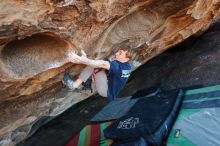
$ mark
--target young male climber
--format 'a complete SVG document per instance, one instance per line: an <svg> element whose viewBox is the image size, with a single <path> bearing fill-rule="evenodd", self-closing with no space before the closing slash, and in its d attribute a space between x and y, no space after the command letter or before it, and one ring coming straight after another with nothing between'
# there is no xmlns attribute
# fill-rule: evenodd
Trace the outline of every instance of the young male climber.
<svg viewBox="0 0 220 146"><path fill-rule="evenodd" d="M92 85L92 89L97 91L100 95L104 97L108 97L108 101L112 101L117 97L119 93L124 87L130 75L131 71L131 67L128 61L130 60L130 55L131 55L129 51L122 48L115 53L115 55L113 61L97 60L89 59L86 54L82 49L81 52L81 56L78 55L73 52L69 53L68 58L70 62L78 64L84 64L88 66L84 68L84 69L79 76L77 80L74 81L69 73L65 73L63 83L73 90L78 88L82 83L87 81L90 77L91 76L93 80ZM104 71L108 71L107 73Z"/></svg>

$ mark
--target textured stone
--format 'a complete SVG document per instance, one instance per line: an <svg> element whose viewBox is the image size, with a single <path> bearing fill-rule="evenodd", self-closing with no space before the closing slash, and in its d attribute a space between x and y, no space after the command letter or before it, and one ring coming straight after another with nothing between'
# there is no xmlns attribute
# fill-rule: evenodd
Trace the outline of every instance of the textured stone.
<svg viewBox="0 0 220 146"><path fill-rule="evenodd" d="M61 82L64 72L68 70L76 77L85 66L69 63L66 56L70 50L78 53L81 48L87 53L90 58L97 59L105 59L111 57L116 50L120 47L125 47L133 50L132 63L133 71L142 64L193 35L198 36L208 29L210 25L220 17L219 0L113 0L27 0L16 0L10 1L4 0L0 2L0 110L0 130L0 144L5 143L11 145L15 144L26 136L30 129L32 124L37 121L40 117L51 115L56 116L67 108L72 104L77 102L81 99L74 97L76 100L67 105L68 99L60 100L65 96L55 97L52 96L61 89ZM16 129L23 126L27 126L24 131L15 133ZM84 94L80 94L76 96L81 97L86 98Z"/></svg>

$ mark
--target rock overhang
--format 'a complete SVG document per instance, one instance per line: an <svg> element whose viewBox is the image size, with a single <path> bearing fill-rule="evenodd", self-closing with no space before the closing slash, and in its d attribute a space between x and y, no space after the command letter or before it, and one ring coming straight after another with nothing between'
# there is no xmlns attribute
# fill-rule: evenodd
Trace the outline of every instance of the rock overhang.
<svg viewBox="0 0 220 146"><path fill-rule="evenodd" d="M204 32L207 28L219 18L220 10L220 5L218 0L187 0L183 1L179 0L129 0L125 1L109 0L99 1L95 0L83 1L67 0L63 1L51 0L46 0L36 1L38 0L24 1L1 1L0 17L1 21L0 26L0 46L1 50L0 67L0 92L1 96L0 103L11 101L19 104L18 99L28 95L30 100L32 94L37 94L42 92L46 89L61 83L63 72L70 70L74 76L78 75L84 66L71 64L67 59L66 55L71 49L77 52L81 49L85 50L89 57L95 59L104 59L113 55L113 52L122 46L133 50L132 63L134 70L147 61L173 46L181 42L191 36L197 36ZM43 116L43 113L38 113L37 117ZM13 128L5 132L11 133ZM16 122L11 119L11 123ZM12 110L8 107L8 111ZM35 105L40 107L40 104ZM48 106L48 109L52 107Z"/></svg>

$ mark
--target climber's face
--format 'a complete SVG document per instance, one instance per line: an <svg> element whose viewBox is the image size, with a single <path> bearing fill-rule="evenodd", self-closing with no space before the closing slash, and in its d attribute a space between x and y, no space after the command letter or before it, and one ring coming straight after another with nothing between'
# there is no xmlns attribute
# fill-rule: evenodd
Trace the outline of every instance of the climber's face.
<svg viewBox="0 0 220 146"><path fill-rule="evenodd" d="M127 50L121 49L119 49L115 54L115 60L122 61L120 60L124 60L127 59L125 60L129 59L127 56L127 52L128 54Z"/></svg>

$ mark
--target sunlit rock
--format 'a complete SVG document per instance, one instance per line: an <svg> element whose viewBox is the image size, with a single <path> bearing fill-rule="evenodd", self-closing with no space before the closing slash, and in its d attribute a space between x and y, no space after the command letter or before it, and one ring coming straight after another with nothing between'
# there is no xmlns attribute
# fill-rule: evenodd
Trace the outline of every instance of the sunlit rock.
<svg viewBox="0 0 220 146"><path fill-rule="evenodd" d="M57 0L15 0L11 1L5 0L0 1L0 110L0 145L14 145L25 138L30 131L33 124L44 116L56 116L72 105L88 97L91 93L72 94L66 91L62 87L61 82L64 71L70 71L75 78L85 66L70 63L67 56L70 50L78 53L81 48L87 53L89 58L98 59L106 59L112 56L119 47L124 47L133 51L132 62L133 71L142 64L193 35L198 36L208 29L211 24L218 20L220 13L219 9L220 5L219 0L119 0Z"/></svg>

